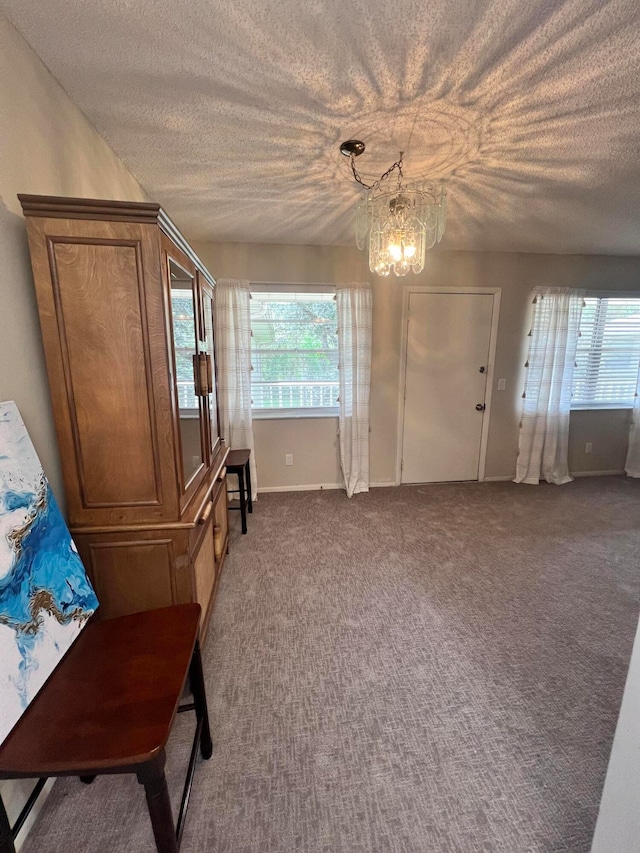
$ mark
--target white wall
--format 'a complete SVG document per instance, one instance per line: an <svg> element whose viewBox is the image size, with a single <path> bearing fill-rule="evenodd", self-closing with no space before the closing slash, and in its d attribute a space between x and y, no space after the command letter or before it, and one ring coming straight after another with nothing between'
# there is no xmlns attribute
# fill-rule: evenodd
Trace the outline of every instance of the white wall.
<svg viewBox="0 0 640 853"><path fill-rule="evenodd" d="M640 782L640 624L639 626L632 655L601 802L593 842L592 853L640 853L640 806L639 802Z"/></svg>
<svg viewBox="0 0 640 853"><path fill-rule="evenodd" d="M371 481L379 485L395 481L403 287L407 284L456 287L501 287L502 293L485 477L512 477L515 471L524 371L532 309L532 287L546 285L620 290L640 288L640 258L622 257L483 253L431 251L423 274L406 279L383 279L370 275L363 255L352 247L318 247L199 243L195 248L214 276L273 282L325 282L371 280L373 285L373 342L371 392ZM335 419L307 420L255 421L256 450L259 484L261 488L329 484L334 476L340 481ZM622 470L626 453L629 411L579 412L571 414L570 465L574 472ZM294 467L284 466L285 453L294 453ZM507 391L497 391L497 379L506 378ZM583 451L587 441L594 443L592 455Z"/></svg>
<svg viewBox="0 0 640 853"><path fill-rule="evenodd" d="M0 15L0 216L0 400L14 399L17 403L58 499L63 502L62 482L49 396L24 223L16 193L25 193L137 200L147 199L144 190L107 145L8 21ZM12 822L22 806L31 787L28 779L17 783L0 783L0 790Z"/></svg>
<svg viewBox="0 0 640 853"><path fill-rule="evenodd" d="M137 200L147 200L145 192L9 22L0 15L0 244L0 305L0 399L15 399L57 495L62 499L62 485L27 244L25 226L17 193Z"/></svg>

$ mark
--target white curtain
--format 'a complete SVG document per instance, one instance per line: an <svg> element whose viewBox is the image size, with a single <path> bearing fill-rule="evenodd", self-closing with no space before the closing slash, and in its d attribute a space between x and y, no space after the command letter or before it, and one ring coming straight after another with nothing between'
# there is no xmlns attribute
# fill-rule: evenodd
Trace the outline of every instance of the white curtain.
<svg viewBox="0 0 640 853"><path fill-rule="evenodd" d="M230 449L251 449L250 468L253 501L257 499L257 480L252 423L251 400L251 351L250 286L248 281L218 279L214 290L215 302L215 343L218 384L218 399L221 433Z"/></svg>
<svg viewBox="0 0 640 853"><path fill-rule="evenodd" d="M639 370L637 384L629 436L628 452L625 464L625 470L628 476L640 478L640 367Z"/></svg>
<svg viewBox="0 0 640 853"><path fill-rule="evenodd" d="M341 466L345 488L348 496L369 490L369 410L372 310L372 294L370 284L366 283L336 284L339 373L339 438Z"/></svg>
<svg viewBox="0 0 640 853"><path fill-rule="evenodd" d="M572 385L580 321L584 299L584 291L566 288L541 288L536 290L533 326L531 336L519 439L519 451L515 482L537 484L543 479L550 483L563 484L572 480L568 470L568 440Z"/></svg>

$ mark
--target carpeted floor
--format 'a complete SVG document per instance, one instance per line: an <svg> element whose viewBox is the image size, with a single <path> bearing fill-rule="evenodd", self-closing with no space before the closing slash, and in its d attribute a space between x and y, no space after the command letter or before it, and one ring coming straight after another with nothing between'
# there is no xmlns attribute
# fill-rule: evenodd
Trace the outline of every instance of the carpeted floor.
<svg viewBox="0 0 640 853"><path fill-rule="evenodd" d="M640 481L594 477L560 487L491 483L377 489L348 501L341 491L261 495L245 536L238 535L239 517L234 512L231 551L220 585L205 661L215 751L212 760L198 764L182 853L510 853L588 851L622 693L640 602ZM154 851L142 789L131 779L101 777L90 788L73 779L58 781L24 853ZM181 715L172 738L169 762L175 803L191 737L191 715Z"/></svg>

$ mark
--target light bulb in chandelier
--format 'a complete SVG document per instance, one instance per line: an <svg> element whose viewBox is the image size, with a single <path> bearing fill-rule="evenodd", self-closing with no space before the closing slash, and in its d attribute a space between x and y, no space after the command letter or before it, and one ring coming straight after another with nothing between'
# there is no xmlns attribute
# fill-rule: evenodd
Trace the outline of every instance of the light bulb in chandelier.
<svg viewBox="0 0 640 853"><path fill-rule="evenodd" d="M364 184L355 166L355 158L364 152L365 144L357 140L349 140L340 146L341 153L349 157L354 178L363 188L363 195L357 207L356 226L356 242L359 249L364 249L368 243L370 271L378 275L387 276L392 272L401 277L411 272L420 273L424 267L426 250L442 239L446 224L446 192L441 182L407 183L403 181L403 155L372 185ZM397 187L387 190L384 182L394 171L398 172Z"/></svg>

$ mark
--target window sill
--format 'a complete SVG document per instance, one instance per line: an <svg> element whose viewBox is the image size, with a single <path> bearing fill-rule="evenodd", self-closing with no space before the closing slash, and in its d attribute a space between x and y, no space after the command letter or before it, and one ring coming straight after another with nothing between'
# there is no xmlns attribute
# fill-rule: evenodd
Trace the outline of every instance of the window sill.
<svg viewBox="0 0 640 853"><path fill-rule="evenodd" d="M338 407L322 408L254 409L252 411L252 420L290 419L329 418L338 418L339 414Z"/></svg>
<svg viewBox="0 0 640 853"><path fill-rule="evenodd" d="M633 404L627 404L614 403L610 404L577 404L571 406L571 411L588 411L611 410L629 410L633 409Z"/></svg>

